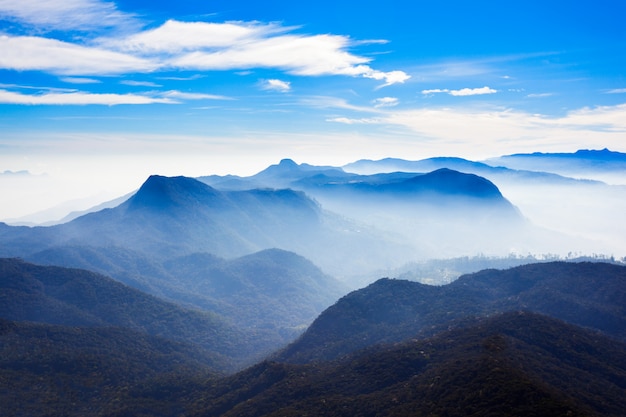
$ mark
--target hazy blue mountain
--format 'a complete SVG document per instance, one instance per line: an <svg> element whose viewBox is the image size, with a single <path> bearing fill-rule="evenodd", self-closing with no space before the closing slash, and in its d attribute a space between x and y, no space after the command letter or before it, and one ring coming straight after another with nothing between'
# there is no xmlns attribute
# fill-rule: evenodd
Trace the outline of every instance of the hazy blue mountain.
<svg viewBox="0 0 626 417"><path fill-rule="evenodd" d="M121 247L155 258L167 259L197 252L207 252L223 257L232 258L271 248L278 248L295 252L307 257L328 272L339 276L397 264L410 249L396 242L385 240L383 234L322 210L319 205L300 191L265 189L257 189L242 191L220 191L194 179L182 177L170 178L152 175L133 196L117 207L85 215L65 224L48 227L9 227L0 223L0 256L20 256L24 257L60 246Z"/></svg>
<svg viewBox="0 0 626 417"><path fill-rule="evenodd" d="M293 182L298 181L304 178L309 178L317 176L325 176L331 178L345 178L355 176L354 174L348 174L338 167L309 165L305 163L299 164L290 159L283 159L278 164L272 165L258 173L248 177L243 177L230 175L222 176L214 175L198 177L197 179L216 188L226 190L246 190L258 188L293 188Z"/></svg>
<svg viewBox="0 0 626 417"><path fill-rule="evenodd" d="M564 185L597 184L597 181L573 178L556 174L549 170L538 170L501 166L493 160L493 164L468 160L456 157L434 157L421 160L413 161L395 158L387 158L379 160L360 160L346 165L342 167L345 171L357 173L363 175L372 175L376 173L391 172L428 172L444 168L477 175L487 178L499 186L512 184L541 184Z"/></svg>
<svg viewBox="0 0 626 417"><path fill-rule="evenodd" d="M626 184L626 153L615 152L605 148L601 150L579 150L573 153L544 153L538 152L526 154L516 154L503 156L486 160L486 164L504 166L508 168L551 172L563 175L604 180L611 183Z"/></svg>
<svg viewBox="0 0 626 417"><path fill-rule="evenodd" d="M430 334L438 329L447 327L451 322L470 316L484 316L496 313L522 309L549 315L579 325L599 330L622 341L626 340L626 267L602 263L572 263L556 262L526 265L505 270L487 270L463 276L450 284L442 286L431 286L409 281L383 279L363 289L350 293L322 313L303 335L279 356L283 360L302 362L334 359L352 351L379 343L392 343L421 334Z"/></svg>
<svg viewBox="0 0 626 417"><path fill-rule="evenodd" d="M348 291L347 287L335 279L325 274L308 260L291 252L275 249L270 249L242 257L230 260L221 259L209 254L194 254L172 259L164 263L164 268L176 277L179 288L185 288L189 295L186 301L224 315L241 327L275 329L285 336L284 342L291 340L312 322L320 312L333 303ZM203 303L199 297L205 298Z"/></svg>
<svg viewBox="0 0 626 417"><path fill-rule="evenodd" d="M378 172L428 172L436 169L447 168L481 176L493 182L507 199L513 204L537 227L568 236L565 240L559 239L541 249L541 242L555 239L550 237L535 239L537 249L518 249L517 253L559 253L563 255L569 252L619 254L626 245L626 223L613 221L626 210L626 200L620 197L626 192L626 185L626 171L622 162L623 154L607 151L581 151L571 154L535 154L506 156L489 160L485 163L450 157L440 157L414 161L389 158L377 161L361 160L343 167L346 171L367 174Z"/></svg>
<svg viewBox="0 0 626 417"><path fill-rule="evenodd" d="M463 256L485 253L507 255L512 250L527 252L546 252L562 241L557 234L538 229L524 219L521 213L504 197L495 184L481 176L443 167L424 173L398 171L365 175L347 173L341 169L330 167L315 167L284 160L254 176L237 179L236 187L245 188L262 186L269 187L287 187L303 191L320 203L322 207L345 217L390 233L413 247L413 259L426 259L432 257ZM217 177L204 180L217 187L235 185L219 181ZM474 164L483 166L488 170L495 170L483 164ZM448 158L455 163L463 160ZM463 167L473 164L468 161Z"/></svg>
<svg viewBox="0 0 626 417"><path fill-rule="evenodd" d="M626 344L549 317L526 312L511 312L480 320L470 320L462 326L447 330L434 337L375 347L342 358L334 362L299 365L271 362L264 362L235 375L207 383L186 380L174 382L169 388L176 392L184 385L184 394L162 400L148 388L132 401L123 401L118 415L129 415L140 411L159 410L173 402L187 415L198 417L229 416L285 416L308 415L331 416L522 416L622 416L626 401L626 388L623 382L626 375Z"/></svg>

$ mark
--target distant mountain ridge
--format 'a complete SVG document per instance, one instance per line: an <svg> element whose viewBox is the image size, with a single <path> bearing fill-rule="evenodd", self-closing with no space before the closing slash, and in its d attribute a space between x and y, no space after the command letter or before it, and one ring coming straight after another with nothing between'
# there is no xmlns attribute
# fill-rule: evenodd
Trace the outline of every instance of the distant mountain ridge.
<svg viewBox="0 0 626 417"><path fill-rule="evenodd" d="M379 263L397 262L404 249L395 242L383 241L381 234L321 209L319 205L302 192L288 189L257 189L237 191L220 191L194 179L182 177L151 176L134 195L117 207L85 215L65 224L48 227L10 227L0 223L0 256L27 256L58 246L122 247L151 256L167 258L198 252L207 252L223 257L236 257L271 248L280 248L298 253L312 260L326 270L335 274L345 273L350 267L344 260L354 258L352 266ZM350 251L351 258L347 257L346 249Z"/></svg>
<svg viewBox="0 0 626 417"><path fill-rule="evenodd" d="M539 152L524 154L512 154L486 160L487 164L504 166L515 169L523 169L552 172L563 175L604 180L615 184L626 184L626 153L616 152L605 148L601 150L592 150L582 149L572 153L545 153Z"/></svg>

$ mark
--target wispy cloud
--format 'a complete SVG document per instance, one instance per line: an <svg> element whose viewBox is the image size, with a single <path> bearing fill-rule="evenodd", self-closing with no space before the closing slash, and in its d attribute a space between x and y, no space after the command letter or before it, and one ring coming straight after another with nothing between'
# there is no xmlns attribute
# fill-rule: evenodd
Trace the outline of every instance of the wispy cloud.
<svg viewBox="0 0 626 417"><path fill-rule="evenodd" d="M226 96L201 93L197 93L183 92L175 90L172 90L156 94L167 99L192 100L232 100L232 98Z"/></svg>
<svg viewBox="0 0 626 417"><path fill-rule="evenodd" d="M119 82L121 83L120 84L131 86L146 87L160 87L162 86L158 84L153 82L147 81L124 80L123 80Z"/></svg>
<svg viewBox="0 0 626 417"><path fill-rule="evenodd" d="M378 98L374 100L373 101L374 107L378 108L385 107L392 107L396 106L400 103L399 102L398 98L392 97L381 97L383 98Z"/></svg>
<svg viewBox="0 0 626 417"><path fill-rule="evenodd" d="M118 10L115 3L96 0L74 0L52 1L28 0L0 0L0 17L6 19L35 26L39 29L50 30L79 30L92 31L99 28L131 27L136 28L139 24L135 16Z"/></svg>
<svg viewBox="0 0 626 417"><path fill-rule="evenodd" d="M486 86L479 88L464 88L456 90L444 89L431 89L423 90L422 93L424 95L430 95L434 94L445 93L454 96L471 96L478 95L493 94L499 91Z"/></svg>
<svg viewBox="0 0 626 417"><path fill-rule="evenodd" d="M84 92L58 93L51 92L40 94L25 94L4 90L0 90L0 103L7 104L36 105L113 105L132 104L136 105L141 104L152 104L156 103L167 104L174 104L176 101L166 97L153 97L145 95L127 94L96 94Z"/></svg>
<svg viewBox="0 0 626 417"><path fill-rule="evenodd" d="M277 79L270 79L268 80L264 80L261 85L262 89L270 91L287 92L291 91L291 82L284 81Z"/></svg>
<svg viewBox="0 0 626 417"><path fill-rule="evenodd" d="M57 40L39 37L23 36L14 37L3 35L0 39L0 68L15 70L36 70L65 75L105 75L142 72L151 72L158 68L158 63L152 60L100 48L83 46Z"/></svg>
<svg viewBox="0 0 626 417"><path fill-rule="evenodd" d="M61 77L60 80L67 83L74 84L97 84L101 83L101 81L97 79L82 77Z"/></svg>
<svg viewBox="0 0 626 417"><path fill-rule="evenodd" d="M529 148L538 143L548 146L556 143L587 147L593 144L604 147L621 146L626 129L626 104L620 105L578 109L560 117L553 117L504 108L431 108L401 111L390 111L379 117L379 122L404 127L419 137L444 143L469 144L463 146L482 145L489 147L496 152L499 148L503 151L525 145Z"/></svg>
<svg viewBox="0 0 626 417"><path fill-rule="evenodd" d="M380 124L381 120L377 118L357 118L337 117L326 119L326 121L352 125L357 124Z"/></svg>
<svg viewBox="0 0 626 417"><path fill-rule="evenodd" d="M540 98L549 97L554 95L554 93L533 93L529 94L525 97L532 98Z"/></svg>
<svg viewBox="0 0 626 417"><path fill-rule="evenodd" d="M626 88L620 88L618 89L614 89L606 91L607 94L622 94L626 93Z"/></svg>

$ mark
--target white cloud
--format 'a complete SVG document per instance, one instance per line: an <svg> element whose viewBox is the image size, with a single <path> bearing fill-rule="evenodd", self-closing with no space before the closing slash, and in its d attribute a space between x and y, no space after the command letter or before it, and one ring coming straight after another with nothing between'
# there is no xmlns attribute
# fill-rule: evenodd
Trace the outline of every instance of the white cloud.
<svg viewBox="0 0 626 417"><path fill-rule="evenodd" d="M120 51L146 57L158 56L164 67L192 70L245 70L253 68L277 68L300 76L342 75L368 78L384 81L383 86L406 82L411 76L402 71L393 71L385 72L376 70L367 65L372 59L348 53L348 48L354 44L348 37L328 34L320 35L303 35L290 33L296 28L276 25L244 22L211 23L197 22L182 22L170 20L158 28L136 34L123 39L110 40L101 39L100 44Z"/></svg>
<svg viewBox="0 0 626 417"><path fill-rule="evenodd" d="M540 98L549 97L555 95L552 93L533 93L529 94L525 97L532 98Z"/></svg>
<svg viewBox="0 0 626 417"><path fill-rule="evenodd" d="M288 31L290 28L284 28L274 24L262 24L255 22L231 22L219 23L197 22L185 22L169 20L162 25L156 28L137 33L122 39L108 39L104 38L99 40L102 45L127 52L137 52L141 54L162 53L174 54L186 51L193 51L201 49L226 48L262 39L273 34Z"/></svg>
<svg viewBox="0 0 626 417"><path fill-rule="evenodd" d="M39 37L22 36L16 37L0 36L0 68L15 70L37 70L66 75L100 75L117 74L129 72L149 72L155 70L158 66L155 62L142 58L103 49L83 46L61 41Z"/></svg>
<svg viewBox="0 0 626 417"><path fill-rule="evenodd" d="M392 97L381 97L383 98L378 98L374 100L373 101L374 107L378 108L385 107L392 107L396 106L400 103L399 102L398 98Z"/></svg>
<svg viewBox="0 0 626 417"><path fill-rule="evenodd" d="M449 93L450 90L446 89L425 89L427 90L422 90L422 94L427 95L442 93Z"/></svg>
<svg viewBox="0 0 626 417"><path fill-rule="evenodd" d="M262 87L264 90L284 92L288 92L291 91L291 83L289 82L276 79L271 79L264 81Z"/></svg>
<svg viewBox="0 0 626 417"><path fill-rule="evenodd" d="M618 89L614 89L606 91L607 94L621 94L626 93L626 88L620 88Z"/></svg>
<svg viewBox="0 0 626 417"><path fill-rule="evenodd" d="M101 83L101 81L96 79L91 78L79 77L64 77L60 79L60 80L67 83L74 84L96 84Z"/></svg>
<svg viewBox="0 0 626 417"><path fill-rule="evenodd" d="M342 117L337 117L333 118L330 118L325 121L347 124L351 125L356 124L380 124L381 122L382 121L376 118L360 118L358 119Z"/></svg>
<svg viewBox="0 0 626 417"><path fill-rule="evenodd" d="M92 105L90 104L103 105L138 104L152 104L156 103L169 104L177 103L169 98L152 97L143 95L127 94L97 94L81 92L61 93L47 93L32 95L23 94L0 89L0 103L7 104L36 105Z"/></svg>
<svg viewBox="0 0 626 417"><path fill-rule="evenodd" d="M481 88L465 88L457 90L443 89L432 89L422 90L422 94L427 95L437 94L441 93L445 93L454 96L469 96L478 95L493 94L498 92L494 89L486 86Z"/></svg>
<svg viewBox="0 0 626 417"><path fill-rule="evenodd" d="M163 93L159 93L158 95L166 98L178 99L183 100L231 100L231 98L225 96L200 93L195 93L183 92L175 90L171 90Z"/></svg>
<svg viewBox="0 0 626 417"><path fill-rule="evenodd" d="M469 96L478 95L493 94L498 92L494 89L486 86L481 88L475 88L471 89L469 88L465 88L458 90L450 90L448 94L455 96Z"/></svg>
<svg viewBox="0 0 626 417"><path fill-rule="evenodd" d="M162 86L153 82L147 81L124 80L123 80L119 82L121 83L120 84L131 86L148 87L160 87Z"/></svg>
<svg viewBox="0 0 626 417"><path fill-rule="evenodd" d="M39 29L56 30L87 30L91 31L97 28L130 27L136 27L138 23L133 15L119 11L114 3L96 0L64 0L60 1L22 0L0 0L0 17L33 25Z"/></svg>

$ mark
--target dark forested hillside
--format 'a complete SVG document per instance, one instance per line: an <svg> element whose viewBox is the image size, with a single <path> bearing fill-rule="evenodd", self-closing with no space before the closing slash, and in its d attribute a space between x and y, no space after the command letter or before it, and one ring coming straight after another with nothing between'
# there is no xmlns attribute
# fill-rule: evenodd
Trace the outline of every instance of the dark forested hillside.
<svg viewBox="0 0 626 417"><path fill-rule="evenodd" d="M483 316L500 312L523 309L546 314L579 325L597 329L621 340L626 340L626 267L601 263L576 263L555 262L527 265L505 270L488 270L464 276L448 285L437 287L401 280L382 279L366 288L351 293L323 312L302 337L279 355L281 359L296 362L333 359L352 351L382 342L395 342L420 334L431 334L452 322L470 316Z"/></svg>
<svg viewBox="0 0 626 417"><path fill-rule="evenodd" d="M443 332L435 337L374 348L344 358L336 362L301 365L264 362L238 374L210 384L195 384L195 394L185 396L187 414L194 416L299 416L303 415L334 416L529 416L622 416L626 405L626 345L596 333L544 316L526 312L512 312L473 322L465 327ZM145 395L141 400L148 402L156 398Z"/></svg>
<svg viewBox="0 0 626 417"><path fill-rule="evenodd" d="M275 357L230 376L217 376L215 364L236 361L237 350L261 341L263 332L254 335L241 333L242 339L221 339L232 351L207 351L194 342L203 333L192 313L132 290L99 275L80 270L35 266L16 259L2 260L2 318L0 322L0 405L3 416L57 415L74 416L289 416L312 415L339 416L520 416L621 416L626 408L626 347L624 343L625 267L599 263L547 263L469 274L446 286L434 287L407 281L385 279L346 296L320 316L300 340ZM258 288L272 281L263 272L268 262L282 262L307 272L307 261L283 251L272 251L240 259L229 268L254 264L259 274L250 278ZM198 255L193 259L181 258L164 268L192 267L197 261L217 268L226 261L213 256ZM176 340L168 334L171 325L179 326ZM234 289L226 286L215 290L227 295ZM251 285L234 279L233 286ZM219 339L222 334L213 332L210 336ZM40 317L28 316L34 310Z"/></svg>
<svg viewBox="0 0 626 417"><path fill-rule="evenodd" d="M210 380L217 377L212 366L222 366L214 355L196 346L174 341L121 327L74 327L25 322L17 322L0 319L0 413L3 417L16 416L101 416L105 409L117 404L130 388L154 383L154 379L169 377L173 380L197 376ZM166 404L160 404L161 410L168 410L168 415L176 415Z"/></svg>
<svg viewBox="0 0 626 417"><path fill-rule="evenodd" d="M159 299L126 286L104 276L83 270L34 265L15 259L0 259L0 318L16 321L26 321L68 326L110 327L114 326L168 339L194 344L212 354L214 358L210 365L220 370L232 370L236 365L274 347L274 341L268 342L262 332L254 335L239 329L216 314L189 309Z"/></svg>

